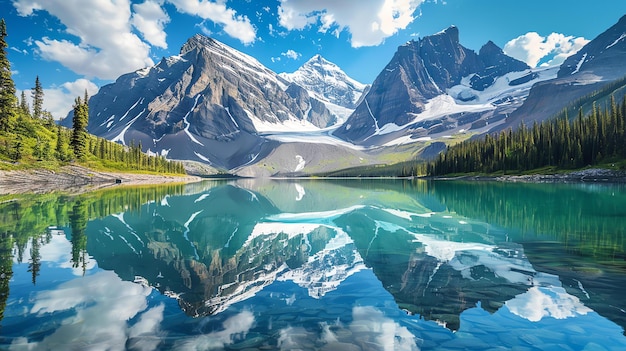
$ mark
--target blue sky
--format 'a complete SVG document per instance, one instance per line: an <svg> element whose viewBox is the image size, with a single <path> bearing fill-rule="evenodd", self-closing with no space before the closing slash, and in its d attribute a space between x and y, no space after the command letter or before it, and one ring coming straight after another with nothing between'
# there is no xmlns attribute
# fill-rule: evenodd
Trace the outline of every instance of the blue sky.
<svg viewBox="0 0 626 351"><path fill-rule="evenodd" d="M341 67L350 76L364 83L371 83L401 45L407 41L435 33L452 25L459 27L461 44L477 51L490 39L509 54L534 66L559 63L619 20L626 12L626 0L573 1L567 0L307 0L0 0L0 16L7 21L9 57L17 90L30 90L38 74L45 89L44 106L57 118L64 117L75 97L87 90L93 95L102 86L113 81L120 75L156 63L163 57L177 54L185 41L195 33L204 33L254 57L276 72L292 72L314 55L318 53Z"/></svg>

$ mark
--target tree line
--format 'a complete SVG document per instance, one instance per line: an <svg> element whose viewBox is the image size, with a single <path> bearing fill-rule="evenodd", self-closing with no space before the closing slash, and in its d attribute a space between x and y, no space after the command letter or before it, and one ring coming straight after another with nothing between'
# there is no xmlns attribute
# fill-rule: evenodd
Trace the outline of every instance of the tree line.
<svg viewBox="0 0 626 351"><path fill-rule="evenodd" d="M31 91L32 109L27 100L25 90L18 99L6 50L8 46L6 41L7 31L4 19L0 19L0 161L15 164L35 164L45 167L55 167L72 161L89 167L110 169L122 171L146 171L162 173L185 174L183 163L167 160L164 156L148 155L142 152L142 144L125 146L92 135L87 132L89 117L88 94L76 98L73 107L74 111L73 128L69 129L56 124L51 113L43 108L44 92L38 75Z"/></svg>
<svg viewBox="0 0 626 351"><path fill-rule="evenodd" d="M566 110L556 118L539 123L534 123L530 127L523 124L516 130L504 130L496 135L488 134L482 139L470 140L448 147L447 151L439 155L435 161L427 165L426 174L433 176L460 173L475 173L522 172L550 166L562 169L573 169L626 159L626 95L619 105L612 95L607 106L603 109L593 103L589 114L585 117L581 107L573 121Z"/></svg>

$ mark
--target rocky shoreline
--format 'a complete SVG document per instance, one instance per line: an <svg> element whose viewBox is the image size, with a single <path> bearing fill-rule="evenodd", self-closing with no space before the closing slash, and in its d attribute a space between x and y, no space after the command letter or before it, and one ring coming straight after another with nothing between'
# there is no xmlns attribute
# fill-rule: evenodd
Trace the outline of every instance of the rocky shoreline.
<svg viewBox="0 0 626 351"><path fill-rule="evenodd" d="M57 191L76 193L84 192L114 186L172 183L184 183L201 181L201 177L193 176L175 176L110 172L96 171L81 166L72 165L63 167L58 171L52 171L43 169L11 171L0 171L0 194L39 193L47 193Z"/></svg>
<svg viewBox="0 0 626 351"><path fill-rule="evenodd" d="M584 170L561 174L543 175L530 175L497 177L497 180L501 181L520 182L596 182L619 183L626 183L626 172L604 169L587 169Z"/></svg>
<svg viewBox="0 0 626 351"><path fill-rule="evenodd" d="M437 180L477 180L490 181L513 182L544 183L571 182L615 183L626 183L626 171L621 171L606 169L593 168L566 173L556 174L513 175L495 176L470 176L448 177L437 177L431 178Z"/></svg>

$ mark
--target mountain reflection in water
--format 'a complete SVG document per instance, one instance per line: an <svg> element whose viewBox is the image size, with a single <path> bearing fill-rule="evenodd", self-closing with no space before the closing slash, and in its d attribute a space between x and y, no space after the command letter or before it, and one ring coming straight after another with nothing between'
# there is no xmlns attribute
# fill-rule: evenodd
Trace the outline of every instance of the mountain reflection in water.
<svg viewBox="0 0 626 351"><path fill-rule="evenodd" d="M621 186L607 186L385 181L297 181L241 180L205 182L183 186L124 188L74 196L27 197L1 204L0 292L2 345L15 349L73 347L77 345L97 345L117 349L221 349L264 348L431 349L483 349L489 345L509 348L519 345L548 349L557 343L575 349L600 345L606 349L626 347L623 329L626 322L622 287L626 287L626 214L626 190Z"/></svg>

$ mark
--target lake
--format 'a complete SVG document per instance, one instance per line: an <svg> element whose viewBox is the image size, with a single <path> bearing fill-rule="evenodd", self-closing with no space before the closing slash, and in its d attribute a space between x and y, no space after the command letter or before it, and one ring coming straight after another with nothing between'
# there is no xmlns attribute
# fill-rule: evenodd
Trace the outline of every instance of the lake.
<svg viewBox="0 0 626 351"><path fill-rule="evenodd" d="M520 183L382 180L233 180L179 185L118 188L72 196L51 194L4 197L0 207L0 349L16 350L507 350L626 350L626 186L590 184L524 184Z"/></svg>

